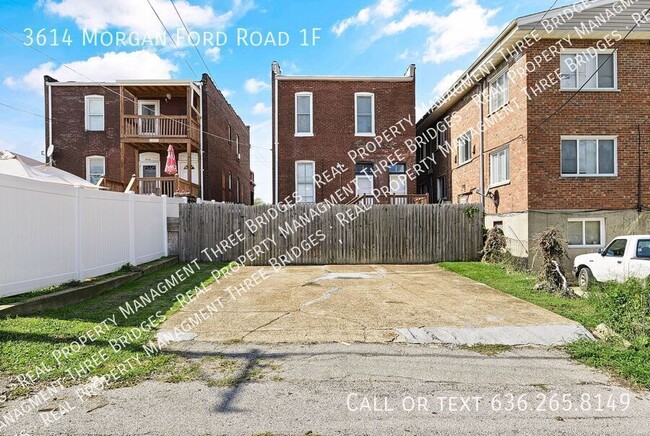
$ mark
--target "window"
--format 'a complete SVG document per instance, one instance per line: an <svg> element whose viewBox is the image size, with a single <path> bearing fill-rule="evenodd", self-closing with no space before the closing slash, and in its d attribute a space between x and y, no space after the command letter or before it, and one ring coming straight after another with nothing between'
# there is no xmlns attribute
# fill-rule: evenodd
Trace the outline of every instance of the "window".
<svg viewBox="0 0 650 436"><path fill-rule="evenodd" d="M406 165L405 163L399 163L389 166L388 170L389 174L389 183L390 193L394 195L404 196L407 195L407 188ZM407 197L403 197L398 199L398 203L406 204Z"/></svg>
<svg viewBox="0 0 650 436"><path fill-rule="evenodd" d="M636 252L636 257L643 258L650 258L650 240L646 239L638 240Z"/></svg>
<svg viewBox="0 0 650 436"><path fill-rule="evenodd" d="M616 139L612 137L601 138L562 137L562 149L561 176L615 176L617 170L616 166L617 154Z"/></svg>
<svg viewBox="0 0 650 436"><path fill-rule="evenodd" d="M241 196L240 185L240 181L239 177L237 177L236 184L236 195L237 203L241 203Z"/></svg>
<svg viewBox="0 0 650 436"><path fill-rule="evenodd" d="M296 189L297 197L296 202L309 203L315 203L316 200L315 195L315 190L314 169L315 163L312 161L296 161L295 171L296 177Z"/></svg>
<svg viewBox="0 0 650 436"><path fill-rule="evenodd" d="M374 118L375 114L374 101L374 94L370 93L355 93L355 134L358 136L370 136L374 135L375 129L375 122Z"/></svg>
<svg viewBox="0 0 650 436"><path fill-rule="evenodd" d="M300 92L295 94L295 124L296 128L295 133L296 136L313 136L313 94L310 92Z"/></svg>
<svg viewBox="0 0 650 436"><path fill-rule="evenodd" d="M445 184L445 180L444 176L443 176L436 178L436 201L440 202L441 201L445 201L447 196L446 195Z"/></svg>
<svg viewBox="0 0 650 436"><path fill-rule="evenodd" d="M469 131L463 135L459 137L457 141L458 148L458 152L459 160L458 158L459 165L468 162L471 158L471 135Z"/></svg>
<svg viewBox="0 0 650 436"><path fill-rule="evenodd" d="M237 160L240 160L240 147L239 136L237 133L236 138L236 154Z"/></svg>
<svg viewBox="0 0 650 436"><path fill-rule="evenodd" d="M491 153L490 158L490 182L491 186L496 186L506 184L510 182L509 159L509 147L507 147L498 151Z"/></svg>
<svg viewBox="0 0 650 436"><path fill-rule="evenodd" d="M230 124L228 126L228 141L229 145L232 145L232 128Z"/></svg>
<svg viewBox="0 0 650 436"><path fill-rule="evenodd" d="M499 230L503 231L503 221L494 221L493 224L493 228L497 229L501 229Z"/></svg>
<svg viewBox="0 0 650 436"><path fill-rule="evenodd" d="M598 90L596 89L612 90L617 88L617 54L613 50L607 51L590 52L590 51L561 54L560 59L561 63L560 67L561 89L572 90L583 88L585 90Z"/></svg>
<svg viewBox="0 0 650 436"><path fill-rule="evenodd" d="M496 111L507 103L509 98L508 81L508 72L506 71L490 82L489 87L489 110L491 114Z"/></svg>
<svg viewBox="0 0 650 436"><path fill-rule="evenodd" d="M616 239L610 243L610 245L606 249L604 254L608 257L624 257L625 251L627 244L627 239Z"/></svg>
<svg viewBox="0 0 650 436"><path fill-rule="evenodd" d="M228 189L231 193L232 189L232 174L233 173L229 172L228 177Z"/></svg>
<svg viewBox="0 0 650 436"><path fill-rule="evenodd" d="M355 166L355 176L356 194L357 196L368 195L372 195L374 184L373 163L357 163Z"/></svg>
<svg viewBox="0 0 650 436"><path fill-rule="evenodd" d="M85 129L88 131L104 131L104 97L97 95L85 96Z"/></svg>
<svg viewBox="0 0 650 436"><path fill-rule="evenodd" d="M86 177L89 182L96 185L99 180L105 173L105 158L102 156L90 156L86 158Z"/></svg>
<svg viewBox="0 0 650 436"><path fill-rule="evenodd" d="M604 219L569 219L568 222L567 234L568 244L571 247L585 247L602 246L604 239Z"/></svg>

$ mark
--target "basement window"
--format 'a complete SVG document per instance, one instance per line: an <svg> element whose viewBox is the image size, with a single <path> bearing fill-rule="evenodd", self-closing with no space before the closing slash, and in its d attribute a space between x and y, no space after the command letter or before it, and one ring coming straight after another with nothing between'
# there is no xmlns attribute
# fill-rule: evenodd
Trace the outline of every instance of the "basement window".
<svg viewBox="0 0 650 436"><path fill-rule="evenodd" d="M579 248L582 247L592 247L603 246L603 241L605 240L604 229L604 219L602 218L590 219L569 219L567 227L567 238L569 247Z"/></svg>

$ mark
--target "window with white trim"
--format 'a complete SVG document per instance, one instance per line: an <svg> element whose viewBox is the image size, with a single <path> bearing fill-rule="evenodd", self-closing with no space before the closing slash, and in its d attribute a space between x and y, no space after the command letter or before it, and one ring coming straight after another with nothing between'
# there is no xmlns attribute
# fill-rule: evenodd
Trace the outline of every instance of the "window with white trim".
<svg viewBox="0 0 650 436"><path fill-rule="evenodd" d="M497 77L490 82L489 87L489 110L491 114L504 106L509 101L508 76L508 72L504 71Z"/></svg>
<svg viewBox="0 0 650 436"><path fill-rule="evenodd" d="M310 92L299 92L295 94L295 136L309 136L313 135L313 94Z"/></svg>
<svg viewBox="0 0 650 436"><path fill-rule="evenodd" d="M100 95L89 95L85 97L85 130L90 131L104 131L105 122L104 121L104 97Z"/></svg>
<svg viewBox="0 0 650 436"><path fill-rule="evenodd" d="M232 189L232 172L229 172L228 175L228 189L231 193Z"/></svg>
<svg viewBox="0 0 650 436"><path fill-rule="evenodd" d="M603 246L605 238L604 231L604 218L586 218L584 219L569 219L567 226L567 239L569 247L588 247Z"/></svg>
<svg viewBox="0 0 650 436"><path fill-rule="evenodd" d="M355 93L355 134L358 136L363 136L374 135L375 129L375 111L374 94L370 93Z"/></svg>
<svg viewBox="0 0 650 436"><path fill-rule="evenodd" d="M236 154L237 160L240 160L240 143L239 136L240 135L236 134Z"/></svg>
<svg viewBox="0 0 650 436"><path fill-rule="evenodd" d="M374 175L373 171L374 165L371 163L356 163L355 166L355 175L356 195L359 196L368 195L372 195L374 187Z"/></svg>
<svg viewBox="0 0 650 436"><path fill-rule="evenodd" d="M390 193L396 195L408 195L407 188L406 163L404 163L398 163L389 166L388 170L389 174L389 183ZM406 199L404 197L404 202Z"/></svg>
<svg viewBox="0 0 650 436"><path fill-rule="evenodd" d="M567 177L594 176L615 176L617 171L617 142L615 138L611 137L602 138L590 137L562 137L561 149L561 175Z"/></svg>
<svg viewBox="0 0 650 436"><path fill-rule="evenodd" d="M510 181L509 156L509 147L490 153L490 182L491 186L496 186L508 183Z"/></svg>
<svg viewBox="0 0 650 436"><path fill-rule="evenodd" d="M240 185L240 181L239 177L237 177L236 184L236 195L237 203L241 203L241 196Z"/></svg>
<svg viewBox="0 0 650 436"><path fill-rule="evenodd" d="M584 90L613 90L617 88L617 53L612 50L608 50L596 51L588 50L580 52L565 52L561 54L560 59L560 85L562 90L576 90L582 88Z"/></svg>
<svg viewBox="0 0 650 436"><path fill-rule="evenodd" d="M468 162L471 158L471 133L467 132L459 137L457 140L458 152L458 161L459 165Z"/></svg>
<svg viewBox="0 0 650 436"><path fill-rule="evenodd" d="M316 203L315 190L315 179L314 181L315 163L312 161L297 161L295 167L296 189L297 197L296 202L303 203Z"/></svg>
<svg viewBox="0 0 650 436"><path fill-rule="evenodd" d="M105 157L101 156L87 156L86 159L86 178L89 182L96 185L100 178L105 175Z"/></svg>

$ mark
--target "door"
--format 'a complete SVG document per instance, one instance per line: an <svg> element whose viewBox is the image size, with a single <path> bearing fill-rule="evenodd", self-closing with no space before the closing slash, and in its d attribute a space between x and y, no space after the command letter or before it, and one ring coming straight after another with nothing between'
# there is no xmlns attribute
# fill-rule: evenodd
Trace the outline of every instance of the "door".
<svg viewBox="0 0 650 436"><path fill-rule="evenodd" d="M139 159L139 177L140 179L139 194L153 194L160 195L160 181L156 179L160 178L160 155L157 153L141 153Z"/></svg>
<svg viewBox="0 0 650 436"><path fill-rule="evenodd" d="M611 280L620 281L624 281L626 276L625 265L625 254L627 246L627 239L614 239L604 251L600 264L600 268L603 276L602 281L607 281Z"/></svg>
<svg viewBox="0 0 650 436"><path fill-rule="evenodd" d="M373 194L374 182L373 176L363 175L356 175L356 195L359 197L366 195L370 197L365 197L361 202L368 205L374 204L374 198L370 196Z"/></svg>
<svg viewBox="0 0 650 436"><path fill-rule="evenodd" d="M409 200L405 197L407 194L407 183L405 174L392 174L389 176L390 190L390 195L403 196L401 197L393 198L392 204L407 204Z"/></svg>
<svg viewBox="0 0 650 436"><path fill-rule="evenodd" d="M178 160L178 165L179 177L185 180L188 180L187 173L188 175L188 170L187 153L183 152L179 153ZM191 182L198 185L199 176L198 153L192 153L191 170L191 175L192 179Z"/></svg>
<svg viewBox="0 0 650 436"><path fill-rule="evenodd" d="M156 116L160 115L159 101L151 100L153 101L147 101L143 100L138 102L138 114L144 117L139 119L139 135L154 136L158 135L159 123L157 118L143 118L150 116Z"/></svg>

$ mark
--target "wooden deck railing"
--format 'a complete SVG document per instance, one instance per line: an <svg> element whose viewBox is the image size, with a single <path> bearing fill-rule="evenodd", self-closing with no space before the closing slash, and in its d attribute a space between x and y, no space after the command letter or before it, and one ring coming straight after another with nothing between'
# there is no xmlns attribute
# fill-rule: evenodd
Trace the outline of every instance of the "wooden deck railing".
<svg viewBox="0 0 650 436"><path fill-rule="evenodd" d="M158 196L165 195L169 197L180 196L189 196L197 198L200 196L200 189L199 185L192 183L177 176L171 177L136 177L134 185L135 193L147 195L153 194Z"/></svg>
<svg viewBox="0 0 650 436"><path fill-rule="evenodd" d="M97 183L97 186L106 190L117 192L124 192L125 188L124 183L109 178L103 175Z"/></svg>
<svg viewBox="0 0 650 436"><path fill-rule="evenodd" d="M375 196L367 194L355 197L346 204L362 204L366 205L383 204L395 205L418 204L428 204L428 194L413 194L403 195L391 194L384 196Z"/></svg>
<svg viewBox="0 0 650 436"><path fill-rule="evenodd" d="M122 136L129 138L157 138L161 137L172 138L187 138L199 141L199 125L197 121L187 116L180 116L158 115L154 116L134 115L124 115L124 119Z"/></svg>

